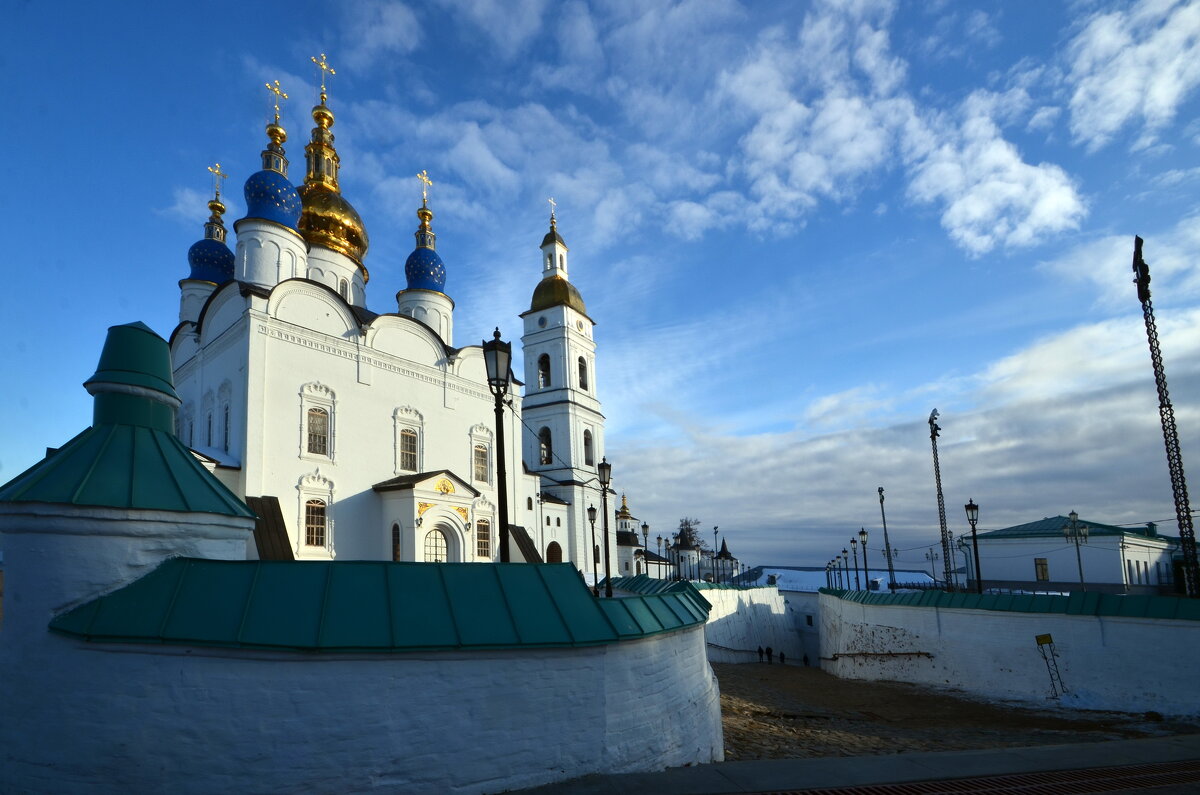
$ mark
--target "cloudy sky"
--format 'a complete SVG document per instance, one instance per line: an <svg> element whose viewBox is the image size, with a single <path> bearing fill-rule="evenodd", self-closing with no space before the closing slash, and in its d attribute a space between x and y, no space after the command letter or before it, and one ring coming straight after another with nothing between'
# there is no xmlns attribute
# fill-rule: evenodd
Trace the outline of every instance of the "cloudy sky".
<svg viewBox="0 0 1200 795"><path fill-rule="evenodd" d="M0 38L6 98L6 289L0 293L0 355L4 364L0 481L12 477L90 422L90 401L79 385L93 370L106 326L141 318L166 337L175 324L187 247L202 234L211 162L223 164L230 220L242 215L240 185L257 167L269 105L263 81L279 79L292 98L283 110L295 180L317 88L311 56L324 51L338 72L330 87L344 188L371 234L369 307L390 312L416 224L417 171L427 168L459 346L484 337L494 325L514 339L540 271L538 248L553 195L577 283L597 326L609 459L634 512L661 533L687 514L726 531L734 553L751 563L823 565L859 527L879 528L878 485L886 489L889 527L902 564L918 566L939 536L927 417L941 411L941 464L951 531L966 530L961 505L974 497L986 529L1069 512L1109 524L1160 521L1174 532L1174 514L1144 329L1129 270L1134 233L1143 235L1183 450L1200 483L1200 2L836 2L433 0L425 2L14 4Z"/></svg>

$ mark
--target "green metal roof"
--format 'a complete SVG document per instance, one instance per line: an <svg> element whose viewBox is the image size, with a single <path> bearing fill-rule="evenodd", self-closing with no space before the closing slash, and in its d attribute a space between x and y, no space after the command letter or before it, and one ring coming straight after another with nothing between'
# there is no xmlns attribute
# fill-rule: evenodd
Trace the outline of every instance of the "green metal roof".
<svg viewBox="0 0 1200 795"><path fill-rule="evenodd" d="M210 646L320 652L399 652L429 650L591 646L644 637L704 623L708 610L681 593L618 599L595 599L571 564L441 564L362 561L335 562L229 561L178 558L169 560L138 581L56 617L50 624L51 630L93 641Z"/></svg>
<svg viewBox="0 0 1200 795"><path fill-rule="evenodd" d="M106 424L88 428L56 451L0 488L0 502L35 502L183 512L199 512L254 518L249 508L203 467L172 433L150 427L120 424Z"/></svg>
<svg viewBox="0 0 1200 795"><path fill-rule="evenodd" d="M641 574L631 577L614 578L612 582L613 588L630 593L635 593L644 595L669 593L682 595L701 608L707 613L713 606L699 592L695 583L684 580L675 581L651 578L645 574Z"/></svg>
<svg viewBox="0 0 1200 795"><path fill-rule="evenodd" d="M851 591L822 588L819 593L832 595L842 599L870 605L893 606L922 606L942 608L1054 614L1137 617L1200 621L1200 600L1154 595L1127 595L1091 592L1075 592L1068 595L1024 594L971 594L928 591L895 594L879 592Z"/></svg>
<svg viewBox="0 0 1200 795"><path fill-rule="evenodd" d="M1063 528L1069 524L1069 518L1064 516L1055 516L1015 526L978 533L979 538L995 539L1029 537L1063 537ZM1146 526L1132 527L1121 527L1091 521L1080 518L1078 522L1079 527L1087 527L1089 536L1133 536L1167 539L1160 535L1149 536Z"/></svg>
<svg viewBox="0 0 1200 795"><path fill-rule="evenodd" d="M0 502L33 502L134 509L208 513L254 518L250 509L200 464L173 433L177 397L172 385L168 343L140 322L110 327L97 371L86 383L94 395L93 425L38 463L0 487Z"/></svg>

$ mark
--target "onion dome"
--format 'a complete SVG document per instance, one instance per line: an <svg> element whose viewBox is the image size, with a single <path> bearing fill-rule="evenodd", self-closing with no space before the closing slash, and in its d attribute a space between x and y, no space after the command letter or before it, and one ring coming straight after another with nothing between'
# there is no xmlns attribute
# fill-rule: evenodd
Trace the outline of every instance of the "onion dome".
<svg viewBox="0 0 1200 795"><path fill-rule="evenodd" d="M434 215L428 208L425 199L417 212L420 224L415 234L417 246L409 256L405 264L405 274L407 281L407 289L424 289L444 293L446 274L444 263L435 250L436 236L429 225Z"/></svg>
<svg viewBox="0 0 1200 795"><path fill-rule="evenodd" d="M304 183L299 189L302 205L298 229L309 244L335 251L352 259L362 271L365 282L370 276L362 263L370 243L362 220L355 208L342 196L338 182L340 158L334 147L334 136L331 131L334 121L334 115L325 104L326 94L322 91L319 104L312 109L312 116L315 123L310 142L306 147L306 175Z"/></svg>
<svg viewBox="0 0 1200 795"><path fill-rule="evenodd" d="M626 495L622 494L621 506L617 514L617 519L634 519L628 508Z"/></svg>
<svg viewBox="0 0 1200 795"><path fill-rule="evenodd" d="M208 204L211 214L204 227L204 238L192 245L187 254L190 270L188 279L208 282L219 286L233 279L235 256L226 243L227 231L223 224L222 216L226 208L219 198L219 188L215 196Z"/></svg>
<svg viewBox="0 0 1200 795"><path fill-rule="evenodd" d="M586 306L579 291L566 277L565 255L567 248L565 242L557 230L555 214L551 212L549 231L544 237L540 247L546 253L548 262L543 279L535 288L532 298L530 312L537 311L563 305L567 306L586 316Z"/></svg>
<svg viewBox="0 0 1200 795"><path fill-rule="evenodd" d="M267 148L262 151L263 169L251 175L244 184L244 193L247 209L246 217L271 221L295 230L300 220L301 204L300 195L286 176L288 163L282 145L287 139L285 130L279 125L277 115L274 123L268 125L266 129L269 140Z"/></svg>

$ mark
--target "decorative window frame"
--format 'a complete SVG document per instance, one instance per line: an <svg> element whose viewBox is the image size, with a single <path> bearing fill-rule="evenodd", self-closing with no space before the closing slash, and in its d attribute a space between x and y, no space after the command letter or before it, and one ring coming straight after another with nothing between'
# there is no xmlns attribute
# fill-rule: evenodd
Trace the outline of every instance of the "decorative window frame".
<svg viewBox="0 0 1200 795"><path fill-rule="evenodd" d="M215 400L212 390L207 390L202 398L200 418L203 424L204 435L202 436L203 446L207 449L211 449L213 440L213 417L215 409Z"/></svg>
<svg viewBox="0 0 1200 795"><path fill-rule="evenodd" d="M322 557L321 553L314 553L315 550L324 550L330 559L336 558L335 539L335 524L333 515L335 487L333 481L323 476L318 469L301 477L297 484L298 499L297 514L296 559ZM326 525L325 544L321 546L310 546L305 543L306 525L306 503L313 499L322 500L326 507Z"/></svg>
<svg viewBox="0 0 1200 795"><path fill-rule="evenodd" d="M410 471L416 473L424 471L425 434L424 429L425 421L423 415L416 409L410 406L403 406L395 409L393 413L394 435L394 474L400 474L410 472L401 467L402 456L401 439L401 431L410 430L415 432L417 436L417 454L416 469Z"/></svg>
<svg viewBox="0 0 1200 795"><path fill-rule="evenodd" d="M195 408L191 402L186 402L183 406L178 415L178 420L179 430L177 435L180 441L190 449L194 447L194 424Z"/></svg>
<svg viewBox="0 0 1200 795"><path fill-rule="evenodd" d="M468 449L468 470L470 474L470 483L484 483L490 486L494 483L495 463L495 450L493 431L484 424L477 424L470 429L469 433L470 441ZM475 478L475 447L481 444L487 448L487 478L484 482Z"/></svg>
<svg viewBox="0 0 1200 795"><path fill-rule="evenodd" d="M237 444L233 437L232 420L232 386L229 380L225 380L219 388L217 402L220 409L220 438L222 443L219 448L228 454Z"/></svg>
<svg viewBox="0 0 1200 795"><path fill-rule="evenodd" d="M537 460L539 466L553 466L554 462L553 444L553 431L547 426L543 426L538 430L537 437Z"/></svg>
<svg viewBox="0 0 1200 795"><path fill-rule="evenodd" d="M489 562L499 559L498 550L499 542L497 520L497 510L494 504L486 498L481 496L475 499L472 503L470 514L472 520L466 527L472 558L478 562ZM480 557L478 553L478 525L480 521L487 522L489 527L489 548L491 552L489 557L485 558Z"/></svg>
<svg viewBox="0 0 1200 795"><path fill-rule="evenodd" d="M300 404L299 427L299 457L306 460L336 462L337 427L336 394L331 388L316 381L303 384L299 391ZM329 420L327 454L312 453L308 451L308 411L314 408L321 408L327 412Z"/></svg>

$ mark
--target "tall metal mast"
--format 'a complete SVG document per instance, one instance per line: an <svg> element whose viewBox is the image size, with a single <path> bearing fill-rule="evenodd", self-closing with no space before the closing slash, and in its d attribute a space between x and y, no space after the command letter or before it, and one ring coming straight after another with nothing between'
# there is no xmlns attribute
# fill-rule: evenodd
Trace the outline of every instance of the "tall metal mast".
<svg viewBox="0 0 1200 795"><path fill-rule="evenodd" d="M1143 239L1136 235L1132 266L1139 299L1142 306L1159 402L1159 410L1181 541L1186 595L1193 598L1200 597L1200 583L1195 536L1176 423L1166 381L1149 286L1150 279L1148 266L1142 256Z"/></svg>
<svg viewBox="0 0 1200 795"><path fill-rule="evenodd" d="M945 589L953 591L954 587L950 540L947 525L941 480L937 446L937 440L940 428L937 424L938 412L936 408L931 412L928 422L930 429L938 508L944 568Z"/></svg>

